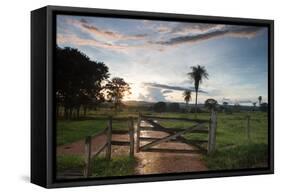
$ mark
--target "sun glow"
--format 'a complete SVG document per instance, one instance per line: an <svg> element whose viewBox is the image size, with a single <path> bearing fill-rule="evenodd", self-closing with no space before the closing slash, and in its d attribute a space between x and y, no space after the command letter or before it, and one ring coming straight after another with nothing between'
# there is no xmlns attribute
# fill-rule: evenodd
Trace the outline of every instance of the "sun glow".
<svg viewBox="0 0 281 194"><path fill-rule="evenodd" d="M140 84L135 83L131 83L130 85L131 89L130 88L130 93L126 93L126 95L124 97L124 101L136 100L140 100L139 99L140 94L146 93L145 92L145 91L144 87Z"/></svg>

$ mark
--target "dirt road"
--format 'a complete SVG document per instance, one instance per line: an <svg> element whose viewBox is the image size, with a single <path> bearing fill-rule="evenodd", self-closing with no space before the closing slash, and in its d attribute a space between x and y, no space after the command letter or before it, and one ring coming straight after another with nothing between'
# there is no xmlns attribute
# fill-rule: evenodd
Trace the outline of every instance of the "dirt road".
<svg viewBox="0 0 281 194"><path fill-rule="evenodd" d="M169 153L149 152L140 152L135 154L137 161L135 168L135 174L149 174L170 173L181 172L204 171L208 169L202 160L202 155L200 154ZM81 140L67 145L59 146L57 149L57 154L84 154L84 140ZM159 145L155 146L155 148L163 148L182 149L194 150L198 149L188 144L177 142L168 142L166 143L162 143ZM106 140L106 135L100 135L92 140L92 149L94 154L103 144ZM112 146L112 157L120 155L128 155L129 151L129 147L119 146ZM155 137L159 138L168 135L164 132L150 131L142 131L141 134L142 137ZM122 141L129 141L129 135L113 135L112 138L113 140ZM145 144L146 142L141 143Z"/></svg>

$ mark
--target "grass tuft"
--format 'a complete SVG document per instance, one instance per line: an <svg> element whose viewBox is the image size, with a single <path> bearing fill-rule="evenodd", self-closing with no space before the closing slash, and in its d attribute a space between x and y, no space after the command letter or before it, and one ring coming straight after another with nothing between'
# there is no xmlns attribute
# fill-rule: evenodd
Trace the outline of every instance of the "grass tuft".
<svg viewBox="0 0 281 194"><path fill-rule="evenodd" d="M267 165L268 152L267 145L265 144L251 144L247 145L240 145L235 147L231 147L226 149L220 149L213 154L209 156L205 156L204 159L206 160L208 168L211 170L216 170L237 169L244 169L253 168L266 167Z"/></svg>
<svg viewBox="0 0 281 194"><path fill-rule="evenodd" d="M99 157L97 158L92 161L92 172L93 172L92 176L97 177L117 176L121 176L132 175L134 174L135 158L130 157L126 156L119 156L121 157L116 157L109 161L108 162L105 158Z"/></svg>
<svg viewBox="0 0 281 194"><path fill-rule="evenodd" d="M108 161L103 157L99 157L92 160L92 176L95 177L117 176L134 175L135 158L134 158L127 156L122 156L118 157L115 157ZM62 156L57 156L57 171L58 173L66 171L76 170L80 171L82 176L82 174L85 166L83 157L78 155L60 155Z"/></svg>
<svg viewBox="0 0 281 194"><path fill-rule="evenodd" d="M79 169L83 170L84 166L84 161L82 157L83 156L71 155L58 155L57 158L57 171L62 171L66 170Z"/></svg>

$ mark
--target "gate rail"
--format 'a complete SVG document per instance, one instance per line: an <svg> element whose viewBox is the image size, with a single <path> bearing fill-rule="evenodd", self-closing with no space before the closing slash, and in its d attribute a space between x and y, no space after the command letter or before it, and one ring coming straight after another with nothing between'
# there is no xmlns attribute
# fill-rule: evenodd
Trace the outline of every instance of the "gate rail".
<svg viewBox="0 0 281 194"><path fill-rule="evenodd" d="M151 152L155 151L158 152L162 152L185 153L206 153L210 154L215 150L216 138L217 119L217 115L215 111L211 111L210 119L195 119L183 118L165 117L151 116L139 114L137 125L136 134L136 151L138 152L142 151ZM198 148L200 150L181 150L177 149L155 148L151 147L167 141L175 141L183 143L190 144ZM162 126L153 120L168 120L181 121L192 122L197 123L191 127L180 129L182 128L167 128ZM181 136L186 133L208 133L208 140L189 140ZM159 131L168 133L168 135L162 138L146 137L141 137L141 131L147 131ZM140 125L142 121L147 123L153 127L144 127ZM203 147L197 144L207 143L207 149L201 148ZM141 141L145 141L147 140L151 142L141 146L140 143ZM208 124L208 127L204 127L204 124Z"/></svg>
<svg viewBox="0 0 281 194"><path fill-rule="evenodd" d="M105 155L107 160L111 160L111 155L112 145L121 146L129 146L130 148L130 153L129 153L131 157L134 157L134 122L132 117L131 117L124 119L125 118L118 119L114 119L111 117L108 118L108 123L106 128L98 133L97 134L85 137L85 160L84 177L90 177L92 173L92 160L99 155L102 151L106 151ZM93 155L92 152L92 142L95 137L96 137L101 135L106 135L106 141ZM128 121L128 130L113 130L112 123L113 120L121 120ZM116 141L112 140L112 135L115 134L128 134L129 136L129 141Z"/></svg>

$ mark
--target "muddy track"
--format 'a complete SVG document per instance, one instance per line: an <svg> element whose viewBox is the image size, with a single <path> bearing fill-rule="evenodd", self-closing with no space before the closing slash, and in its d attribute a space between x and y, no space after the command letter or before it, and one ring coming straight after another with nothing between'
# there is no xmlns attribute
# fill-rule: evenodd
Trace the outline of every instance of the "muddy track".
<svg viewBox="0 0 281 194"><path fill-rule="evenodd" d="M166 173L185 172L200 171L204 171L208 169L202 160L202 154L188 154L180 153L146 152L140 152L135 154L137 159L138 163L135 169L137 174L153 174ZM166 143L162 143L153 147L156 148L183 149L192 150L197 150L197 148L193 146L184 143L174 142L168 142ZM140 136L147 137L151 137L160 138L168 135L164 132L148 131L143 131ZM149 142L145 142L141 144L145 144Z"/></svg>
<svg viewBox="0 0 281 194"><path fill-rule="evenodd" d="M136 153L135 151L135 156L137 160L137 163L135 167L135 174L149 174L170 173L181 172L204 171L208 170L206 166L202 160L202 155L200 154L169 153L157 152L142 152ZM81 140L70 144L57 147L57 155L66 154L73 154L84 155L84 140ZM192 150L196 150L197 148L187 144L178 142L169 142L163 143L154 147L155 148L185 149ZM92 153L94 153L105 143L106 139L106 135L101 135L92 139ZM112 146L112 157L123 155L128 155L129 151L129 147L125 146ZM159 138L168 135L164 132L150 131L142 131L141 134L142 137L155 137ZM125 134L123 135L113 135L112 138L113 140L122 141L129 141L129 136ZM144 145L146 142L142 142Z"/></svg>

